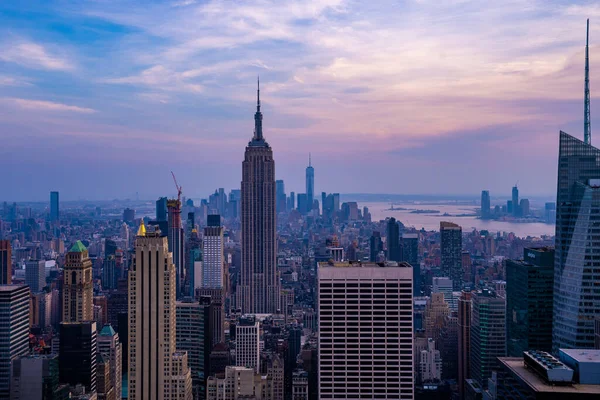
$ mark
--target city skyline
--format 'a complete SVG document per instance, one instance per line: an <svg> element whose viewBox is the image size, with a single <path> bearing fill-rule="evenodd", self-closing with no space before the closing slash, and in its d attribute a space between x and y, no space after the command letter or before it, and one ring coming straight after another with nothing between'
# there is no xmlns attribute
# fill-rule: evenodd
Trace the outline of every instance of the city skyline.
<svg viewBox="0 0 600 400"><path fill-rule="evenodd" d="M173 191L168 171L174 170L186 188L187 197L200 197L211 187L236 187L240 175L238 162L246 137L254 76L263 75L263 106L269 117L269 137L279 163L277 179L285 179L288 190L302 192L306 155L310 152L319 177L316 192L325 187L340 193L382 193L397 185L393 193L455 194L476 193L485 188L496 194L517 180L534 195L548 195L555 189L555 178L545 172L556 169L557 131L561 129L583 138L582 110L585 17L590 17L590 74L592 99L599 64L595 62L597 29L592 18L598 13L590 1L572 5L511 3L488 7L465 1L457 12L449 1L433 6L420 2L372 9L369 5L334 0L302 4L249 3L231 10L217 2L156 2L143 9L129 3L49 4L31 8L4 5L1 67L0 129L4 140L0 167L12 170L0 194L6 200L46 199L48 191L57 190L65 200L83 197L91 200L134 197L153 198ZM508 17L513 19L510 34L498 28ZM87 179L64 179L74 168ZM399 17L392 21L385 17L393 12ZM126 171L129 179L114 179ZM455 154L469 154L457 162ZM422 65L420 72L408 66ZM217 174L202 173L217 168ZM162 157L150 156L160 150Z"/></svg>

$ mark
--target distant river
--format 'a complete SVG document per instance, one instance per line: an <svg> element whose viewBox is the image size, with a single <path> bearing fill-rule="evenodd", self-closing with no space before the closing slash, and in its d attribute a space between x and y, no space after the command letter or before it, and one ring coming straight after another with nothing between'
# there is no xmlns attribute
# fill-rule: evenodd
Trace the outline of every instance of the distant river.
<svg viewBox="0 0 600 400"><path fill-rule="evenodd" d="M467 232L473 229L482 230L487 230L491 232L513 232L517 237L552 235L556 234L554 224L536 223L519 223L489 220L481 220L474 216L455 216L462 214L475 214L479 207L474 205L460 205L417 203L395 203L394 208L406 208L411 210L389 210L391 203L375 202L359 202L359 208L368 207L374 221L382 220L388 217L394 217L406 226L421 229L439 231L439 221L453 222L463 227L463 232ZM424 210L439 210L439 213L421 213L419 214L410 212L415 209ZM442 216L446 213L451 216Z"/></svg>

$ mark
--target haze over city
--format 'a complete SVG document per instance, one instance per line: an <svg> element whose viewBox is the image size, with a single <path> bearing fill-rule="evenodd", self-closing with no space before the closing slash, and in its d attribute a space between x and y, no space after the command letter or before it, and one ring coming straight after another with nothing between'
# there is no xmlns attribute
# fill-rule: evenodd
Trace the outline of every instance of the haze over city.
<svg viewBox="0 0 600 400"><path fill-rule="evenodd" d="M213 187L239 188L240 162L245 144L251 139L256 77L261 77L265 135L275 152L277 179L285 179L288 190L301 191L309 151L319 172L315 188L347 193L478 194L484 187L497 196L506 195L517 180L529 195L553 195L556 188L557 132L561 130L582 137L584 18L600 16L597 2L504 1L495 5L474 1L439 1L367 2L324 0L309 2L250 1L235 5L222 1L84 2L4 2L0 7L0 137L0 168L6 171L0 197L6 200L46 200L49 190L60 190L63 200L127 198L153 198L173 191L169 170L175 171L188 197L205 197ZM600 76L600 63L592 59L590 76ZM590 25L590 38L600 37L597 25ZM598 40L591 40L590 53L597 54Z"/></svg>

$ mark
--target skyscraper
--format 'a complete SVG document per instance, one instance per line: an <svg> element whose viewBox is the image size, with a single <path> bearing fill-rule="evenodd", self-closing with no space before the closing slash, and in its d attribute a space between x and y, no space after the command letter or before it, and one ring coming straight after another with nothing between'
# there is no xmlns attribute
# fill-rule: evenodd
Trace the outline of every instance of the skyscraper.
<svg viewBox="0 0 600 400"><path fill-rule="evenodd" d="M278 213L283 212L287 211L286 210L287 204L286 206L287 198L285 192L285 188L284 181L282 180L277 180L276 183L276 208Z"/></svg>
<svg viewBox="0 0 600 400"><path fill-rule="evenodd" d="M388 220L387 225L387 235L386 239L387 249L387 261L400 261L402 257L400 245L400 237L399 226L395 218L392 217Z"/></svg>
<svg viewBox="0 0 600 400"><path fill-rule="evenodd" d="M172 255L176 273L176 296L179 297L183 294L183 285L185 281L184 248L184 236L181 218L181 201L178 199L170 199L167 201L168 215L168 248Z"/></svg>
<svg viewBox="0 0 600 400"><path fill-rule="evenodd" d="M383 251L383 243L380 232L376 231L373 231L372 235L370 238L370 257L369 261L373 262L377 262L379 254Z"/></svg>
<svg viewBox="0 0 600 400"><path fill-rule="evenodd" d="M594 316L600 314L600 297L591 289L597 282L597 278L600 274L600 263L593 254L600 248L600 236L595 234L597 222L594 215L600 212L600 150L560 131L557 196L554 279L553 332L553 351L557 352L559 348L572 349L594 348Z"/></svg>
<svg viewBox="0 0 600 400"><path fill-rule="evenodd" d="M490 195L488 190L483 190L481 194L481 218L484 219L489 219L491 215L491 212Z"/></svg>
<svg viewBox="0 0 600 400"><path fill-rule="evenodd" d="M36 293L42 290L46 286L45 275L45 260L27 260L25 268L25 282L30 288L31 292Z"/></svg>
<svg viewBox="0 0 600 400"><path fill-rule="evenodd" d="M0 240L0 284L12 284L12 264L11 245L10 240Z"/></svg>
<svg viewBox="0 0 600 400"><path fill-rule="evenodd" d="M223 288L224 257L223 228L220 224L220 218L209 218L214 216L209 216L208 225L204 228L203 245L202 288Z"/></svg>
<svg viewBox="0 0 600 400"><path fill-rule="evenodd" d="M156 221L158 222L163 221L167 221L167 197L160 197L156 202Z"/></svg>
<svg viewBox="0 0 600 400"><path fill-rule="evenodd" d="M110 368L109 376L110 376L111 385L114 389L116 399L120 398L122 389L122 360L123 354L122 345L119 339L119 335L110 324L106 324L102 328L97 338L98 352L100 354L109 362Z"/></svg>
<svg viewBox="0 0 600 400"><path fill-rule="evenodd" d="M249 315L240 318L238 325L236 325L236 348L235 365L248 368L253 368L256 374L260 372L260 326L254 315Z"/></svg>
<svg viewBox="0 0 600 400"><path fill-rule="evenodd" d="M60 376L60 382L74 386L80 384L84 386L87 392L92 392L96 390L97 378L97 326L95 321L87 321L85 322L64 322L60 324L59 366Z"/></svg>
<svg viewBox="0 0 600 400"><path fill-rule="evenodd" d="M50 194L50 221L54 222L59 220L60 218L59 207L59 192L53 190Z"/></svg>
<svg viewBox="0 0 600 400"><path fill-rule="evenodd" d="M442 221L440 224L441 246L441 264L442 274L453 281L453 291L460 291L462 288L463 273L462 266L462 229L459 225L449 222Z"/></svg>
<svg viewBox="0 0 600 400"><path fill-rule="evenodd" d="M472 293L472 315L470 335L471 347L471 377L481 388L487 388L488 384L488 378L490 378L493 370L497 365L497 357L505 357L506 351L505 320L506 322L505 299L496 295L496 293L488 289Z"/></svg>
<svg viewBox="0 0 600 400"><path fill-rule="evenodd" d="M512 357L521 357L524 351L535 350L550 352L552 348L552 321L548 316L552 314L553 300L554 249L546 248L524 248L524 260L506 260L506 267L507 334L507 356Z"/></svg>
<svg viewBox="0 0 600 400"><path fill-rule="evenodd" d="M520 214L519 199L519 191L517 186L515 185L512 189L512 211L515 216L517 216Z"/></svg>
<svg viewBox="0 0 600 400"><path fill-rule="evenodd" d="M160 236L160 232L147 232L142 220L135 242L135 255L129 274L129 373L129 399L144 399L156 400L166 398L191 399L192 395L191 375L187 365L187 355L176 351L176 273L166 237Z"/></svg>
<svg viewBox="0 0 600 400"><path fill-rule="evenodd" d="M255 114L255 126L254 135L245 150L245 158L242 165L243 175L241 184L242 196L242 236L241 240L242 256L240 283L237 288L238 304L245 313L275 313L280 307L280 283L276 260L276 220L275 197L275 164L271 147L264 139L262 128L262 114L260 110L260 89L257 93L257 110Z"/></svg>
<svg viewBox="0 0 600 400"><path fill-rule="evenodd" d="M465 389L465 379L470 378L471 371L470 366L470 355L471 351L470 340L471 318L471 311L472 305L471 296L471 292L463 290L458 301L458 382L460 399L464 399Z"/></svg>
<svg viewBox="0 0 600 400"><path fill-rule="evenodd" d="M586 36L585 59L585 66L584 89L584 143L590 145L591 145L591 127L590 104L590 98L589 75L589 18L587 21Z"/></svg>
<svg viewBox="0 0 600 400"><path fill-rule="evenodd" d="M306 169L306 184L307 206L307 212L310 212L312 209L314 201L314 168L312 167L311 156L309 153L309 164Z"/></svg>
<svg viewBox="0 0 600 400"><path fill-rule="evenodd" d="M420 296L420 273L419 250L419 233L403 233L401 239L401 251L402 255L401 260L410 264L413 268L413 296Z"/></svg>
<svg viewBox="0 0 600 400"><path fill-rule="evenodd" d="M0 290L0 394L0 398L5 399L9 398L10 393L9 389L11 376L11 363L19 357L28 353L29 349L29 324L30 292L28 287L24 285L1 285Z"/></svg>
<svg viewBox="0 0 600 400"><path fill-rule="evenodd" d="M371 399L375 398L412 399L414 395L412 269L407 263L318 263L319 370L319 399Z"/></svg>
<svg viewBox="0 0 600 400"><path fill-rule="evenodd" d="M71 248L67 254L63 273L64 277L63 290L63 322L80 322L93 320L93 291L92 268L92 262L89 257L88 251L80 241L77 241Z"/></svg>

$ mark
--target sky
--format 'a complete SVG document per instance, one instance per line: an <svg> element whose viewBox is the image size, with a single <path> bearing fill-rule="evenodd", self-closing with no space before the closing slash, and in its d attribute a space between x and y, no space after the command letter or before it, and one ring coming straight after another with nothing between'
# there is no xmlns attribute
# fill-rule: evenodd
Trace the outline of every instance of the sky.
<svg viewBox="0 0 600 400"><path fill-rule="evenodd" d="M157 1L151 0L40 1L0 2L0 201L47 201L51 189L61 191L61 199L153 198L176 193L170 172L174 171L186 197L205 197L217 187L239 188L244 148L252 136L256 103L256 78L260 75L264 134L274 151L277 179L284 179L287 191L304 192L304 170L311 152L316 192L426 194L476 194L487 188L495 196L509 196L511 187L518 181L522 197L555 194L559 129L582 138L585 23L590 18L590 55L592 131L597 127L600 144L600 102L594 101L600 89L600 2L592 1L505 0L498 2L459 0L335 0Z"/></svg>

